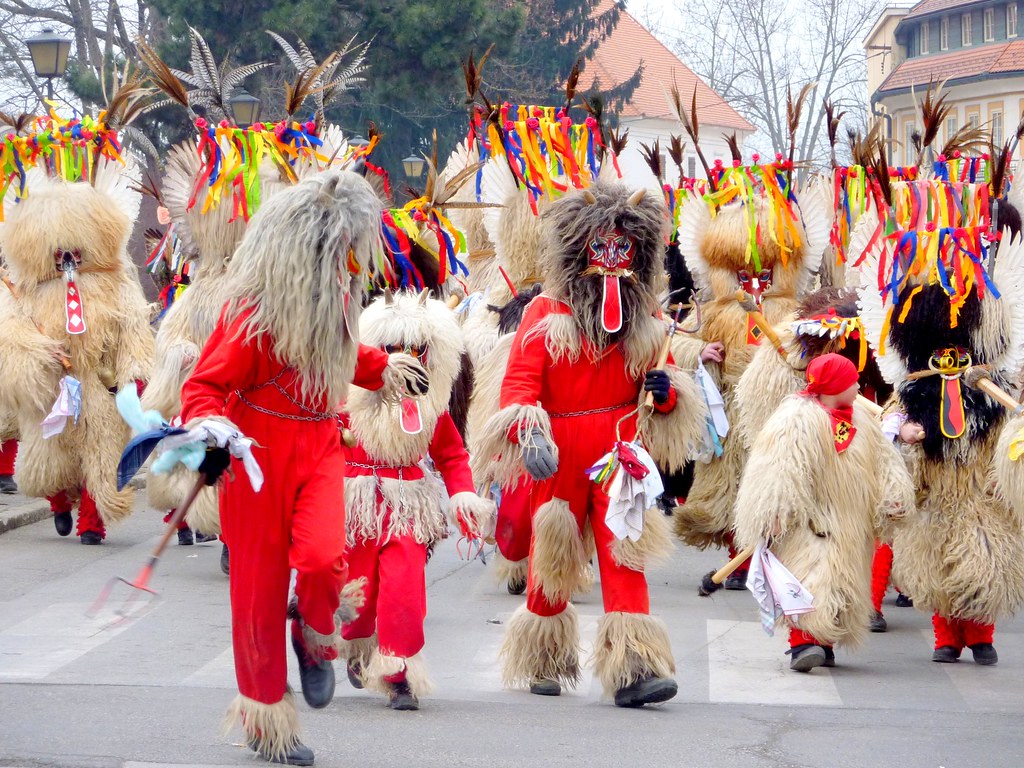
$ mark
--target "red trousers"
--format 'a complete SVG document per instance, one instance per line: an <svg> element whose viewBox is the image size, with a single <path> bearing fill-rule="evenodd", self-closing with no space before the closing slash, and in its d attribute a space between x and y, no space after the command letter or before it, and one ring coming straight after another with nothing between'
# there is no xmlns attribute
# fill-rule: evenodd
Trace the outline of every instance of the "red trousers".
<svg viewBox="0 0 1024 768"><path fill-rule="evenodd" d="M425 640L423 626L426 614L425 568L428 548L410 536L395 536L388 538L359 542L346 553L349 581L366 578L365 592L366 602L355 621L342 627L342 635L347 640L369 638L376 630L379 650L385 655L401 658L412 658L423 648Z"/></svg>
<svg viewBox="0 0 1024 768"><path fill-rule="evenodd" d="M532 535L531 498L533 481L524 476L515 486L502 489L501 501L498 507L495 538L501 555L510 562L517 562L523 560L529 556Z"/></svg>
<svg viewBox="0 0 1024 768"><path fill-rule="evenodd" d="M582 538L585 520L589 519L594 536L605 612L649 613L649 598L646 580L643 572L630 569L616 563L612 555L612 549L615 539L605 522L609 501L607 494L584 473L594 462L593 449L600 450L596 445L589 451L573 447L561 449L558 469L554 477L534 484L532 505L534 509L552 498L567 501ZM558 615L566 608L566 602L551 603L547 600L536 581L534 571L533 542L531 542L531 557L528 576L527 610L542 616ZM617 412L613 415L612 423L622 415Z"/></svg>
<svg viewBox="0 0 1024 768"><path fill-rule="evenodd" d="M732 530L726 534L726 540L728 543L728 556L730 561L741 552L735 547ZM739 565L734 572L734 575L740 576L744 576L748 573L750 565L750 558L747 558L744 562Z"/></svg>
<svg viewBox="0 0 1024 768"><path fill-rule="evenodd" d="M933 618L933 625L936 649L946 646L955 647L958 651L967 646L985 643L991 644L993 642L995 625L957 619L946 618L934 613Z"/></svg>
<svg viewBox="0 0 1024 768"><path fill-rule="evenodd" d="M170 522L171 518L177 510L175 509L171 509L164 515L163 521L165 524ZM176 530L180 531L183 530L189 530L189 527L184 518L179 522Z"/></svg>
<svg viewBox="0 0 1024 768"><path fill-rule="evenodd" d="M818 645L822 647L832 647L819 641L812 635L797 628L791 628L789 638L790 647L793 648L803 645L811 644L812 645Z"/></svg>
<svg viewBox="0 0 1024 768"><path fill-rule="evenodd" d="M875 552L872 565L872 580L871 584L872 600L875 611L882 613L882 603L888 588L893 562L893 552L891 546L885 543L879 543Z"/></svg>
<svg viewBox="0 0 1024 768"><path fill-rule="evenodd" d="M0 451L0 476L9 476L14 474L15 468L15 463L18 451L18 441L14 440L4 441Z"/></svg>
<svg viewBox="0 0 1024 768"><path fill-rule="evenodd" d="M105 540L105 525L99 514L96 503L83 485L80 500L75 534L80 536L87 531L96 532ZM55 495L47 497L52 511L55 514L73 511L73 504L67 493L63 491Z"/></svg>
<svg viewBox="0 0 1024 768"><path fill-rule="evenodd" d="M344 577L345 519L343 485L345 464L336 421L300 422L267 415L249 409L237 423L240 429L264 447L255 450L266 479L260 493L253 491L240 460L231 460L235 479L223 486L221 504L222 538L231 551L230 594L234 659L239 690L242 695L268 705L283 700L287 685L286 620L291 568L298 570L296 589L299 614L308 627L324 635L332 635ZM317 649L325 659L336 658L336 649L325 645Z"/></svg>

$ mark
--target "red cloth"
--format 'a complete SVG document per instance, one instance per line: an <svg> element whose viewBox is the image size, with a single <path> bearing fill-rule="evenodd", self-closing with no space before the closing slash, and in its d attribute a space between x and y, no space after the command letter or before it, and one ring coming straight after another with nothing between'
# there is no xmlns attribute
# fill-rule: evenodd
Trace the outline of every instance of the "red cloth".
<svg viewBox="0 0 1024 768"><path fill-rule="evenodd" d="M893 563L893 552L890 545L883 543L879 543L875 551L872 566L872 601L875 611L882 613L882 602L887 591Z"/></svg>
<svg viewBox="0 0 1024 768"><path fill-rule="evenodd" d="M18 451L18 441L14 440L9 440L4 442L0 448L0 476L9 476L14 474L15 468L15 464Z"/></svg>
<svg viewBox="0 0 1024 768"><path fill-rule="evenodd" d="M500 504L498 505L495 537L498 548L502 556L510 562L518 562L525 559L529 556L532 533L531 499L533 480L526 476L519 479L516 485L502 489Z"/></svg>
<svg viewBox="0 0 1024 768"><path fill-rule="evenodd" d="M93 498L88 492L87 488L83 486L79 503L79 507L76 528L76 535L80 536L87 531L98 533L102 539L105 539L105 526L102 519L99 514L97 506Z"/></svg>
<svg viewBox="0 0 1024 768"><path fill-rule="evenodd" d="M170 522L171 518L177 510L175 509L171 509L164 515L163 520L165 524ZM176 530L180 531L190 529L184 518L178 524Z"/></svg>
<svg viewBox="0 0 1024 768"><path fill-rule="evenodd" d="M829 353L813 359L809 364L806 370L807 387L803 390L804 394L813 395L837 395L845 391L858 382L858 374L856 366L849 359L834 353Z"/></svg>
<svg viewBox="0 0 1024 768"><path fill-rule="evenodd" d="M818 645L824 648L826 647L831 648L831 646L824 644L819 641L812 635L794 627L790 629L789 642L791 648L795 648L802 645Z"/></svg>
<svg viewBox="0 0 1024 768"><path fill-rule="evenodd" d="M959 651L968 646L985 643L992 644L994 637L994 629L995 625L957 619L946 618L934 613L933 618L933 625L936 649L946 646L954 647Z"/></svg>
<svg viewBox="0 0 1024 768"><path fill-rule="evenodd" d="M298 612L308 627L327 636L335 630L334 617L344 579L345 513L342 501L345 464L337 420L304 421L263 413L243 402L234 392L240 389L250 401L279 414L309 415L288 398L301 402L298 375L275 357L272 341L246 341L238 332L242 317L227 328L221 320L204 347L194 371L182 390L182 420L223 414L259 445L253 450L266 476L261 493L253 492L241 462L232 460L235 479L222 485L220 507L224 541L231 551L230 593L234 658L240 694L262 703L281 701L287 688L286 615L291 568L297 569ZM354 382L367 389L380 388L388 356L380 350L361 346ZM334 409L323 402L303 404L318 413ZM277 380L288 396L271 386L254 389L281 374Z"/></svg>
<svg viewBox="0 0 1024 768"><path fill-rule="evenodd" d="M614 538L604 522L609 498L584 472L616 443L616 423L637 406L644 378L629 375L622 351L614 344L592 358L585 353L575 363L563 358L555 362L547 350L544 333L538 328L550 315L568 315L567 305L542 295L529 304L512 346L501 393L500 406L540 404L551 417L553 439L559 449L559 465L556 474L546 481L533 483L530 506L533 513L553 497L567 501L581 532L588 517L595 536L605 610L647 614L650 610L645 574L616 565L610 551ZM536 586L532 566L528 579L528 609L538 615L560 614L566 604L549 604ZM637 419L634 414L621 423L621 439L627 441L634 439ZM592 412L584 415L569 415L582 411Z"/></svg>

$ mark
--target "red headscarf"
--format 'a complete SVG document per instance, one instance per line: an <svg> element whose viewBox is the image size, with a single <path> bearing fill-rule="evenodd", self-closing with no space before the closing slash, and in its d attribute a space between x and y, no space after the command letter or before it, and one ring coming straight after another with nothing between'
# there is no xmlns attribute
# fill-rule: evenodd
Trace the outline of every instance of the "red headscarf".
<svg viewBox="0 0 1024 768"><path fill-rule="evenodd" d="M807 386L802 393L807 396L814 396L816 400L821 395L832 396L840 394L858 382L858 374L856 366L849 359L834 353L828 353L812 360L806 371ZM832 428L832 435L837 453L841 453L848 448L856 432L852 423L853 411L852 406L840 406L833 408L825 408L830 417Z"/></svg>

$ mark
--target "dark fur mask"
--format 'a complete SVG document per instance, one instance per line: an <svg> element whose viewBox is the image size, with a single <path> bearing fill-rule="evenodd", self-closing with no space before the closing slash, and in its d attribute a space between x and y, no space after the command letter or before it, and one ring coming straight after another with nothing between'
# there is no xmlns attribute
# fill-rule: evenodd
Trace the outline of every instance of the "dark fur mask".
<svg viewBox="0 0 1024 768"><path fill-rule="evenodd" d="M498 329L500 334L506 334L516 331L520 325L527 306L533 299L542 292L542 284L536 284L531 287L522 291L503 306L488 305L488 310L498 313Z"/></svg>
<svg viewBox="0 0 1024 768"><path fill-rule="evenodd" d="M629 337L638 317L650 316L657 308L656 294L658 277L664 273L664 239L668 223L664 201L658 196L647 192L636 202L631 202L632 191L620 183L597 182L586 190L573 191L553 203L543 215L546 225L546 245L543 257L546 279L545 289L553 297L567 302L572 307L574 318L585 336L598 350ZM603 278L599 275L581 276L589 266L588 245L597 238L613 232L626 237L633 245L632 276L620 278L624 323L617 333L607 333L602 326L602 294Z"/></svg>

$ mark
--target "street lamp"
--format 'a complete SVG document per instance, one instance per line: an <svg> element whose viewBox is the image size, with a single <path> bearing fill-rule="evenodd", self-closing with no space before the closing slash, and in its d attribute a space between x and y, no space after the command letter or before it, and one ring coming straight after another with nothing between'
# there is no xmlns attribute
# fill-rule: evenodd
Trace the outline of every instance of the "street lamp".
<svg viewBox="0 0 1024 768"><path fill-rule="evenodd" d="M402 163L405 175L411 179L419 178L422 174L425 166L425 162L423 158L418 156L413 155L403 159Z"/></svg>
<svg viewBox="0 0 1024 768"><path fill-rule="evenodd" d="M235 124L244 129L249 127L258 121L261 104L261 100L249 93L244 88L238 88L228 102Z"/></svg>
<svg viewBox="0 0 1024 768"><path fill-rule="evenodd" d="M38 77L46 78L48 99L53 100L53 78L63 76L66 71L72 41L57 34L50 28L44 28L42 33L26 40L25 43L29 50L35 72Z"/></svg>

